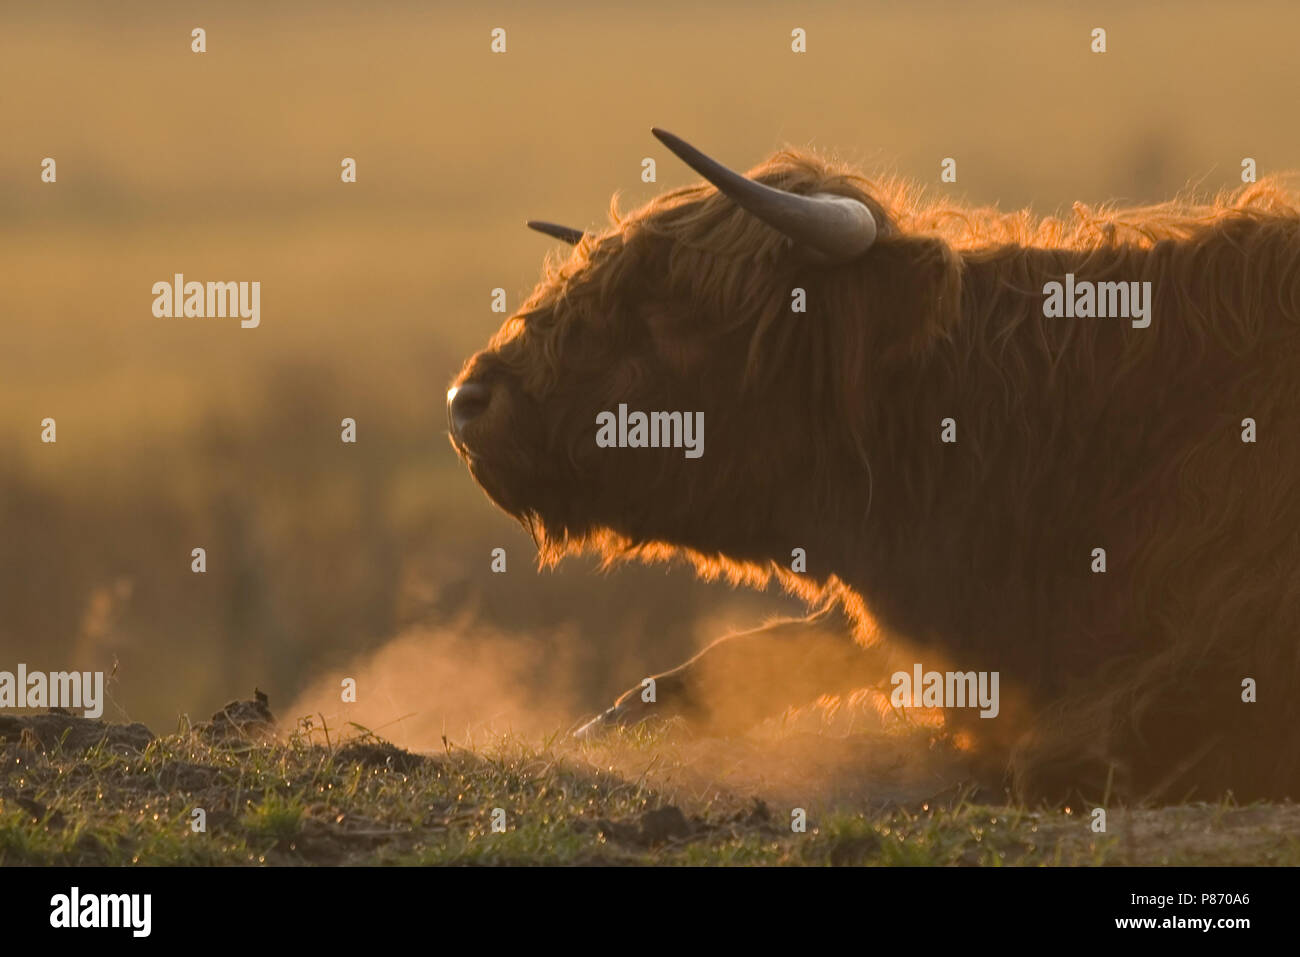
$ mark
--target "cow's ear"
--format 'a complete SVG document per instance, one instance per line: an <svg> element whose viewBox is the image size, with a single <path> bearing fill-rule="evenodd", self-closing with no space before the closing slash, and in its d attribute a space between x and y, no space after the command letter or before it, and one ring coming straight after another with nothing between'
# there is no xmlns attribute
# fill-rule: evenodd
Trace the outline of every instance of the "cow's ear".
<svg viewBox="0 0 1300 957"><path fill-rule="evenodd" d="M919 237L900 237L878 244L864 259L862 312L868 325L878 359L883 362L906 360L922 354L938 341L950 335L960 317L961 279L961 259L948 244L939 239Z"/></svg>

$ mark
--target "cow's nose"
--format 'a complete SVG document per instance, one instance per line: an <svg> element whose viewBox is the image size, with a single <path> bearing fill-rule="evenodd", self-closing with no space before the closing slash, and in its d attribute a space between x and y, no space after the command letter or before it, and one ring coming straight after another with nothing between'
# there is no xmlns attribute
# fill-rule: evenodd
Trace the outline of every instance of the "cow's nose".
<svg viewBox="0 0 1300 957"><path fill-rule="evenodd" d="M449 389L447 396L447 403L449 424L453 435L459 437L465 426L488 407L491 395L489 387L481 383L467 382Z"/></svg>

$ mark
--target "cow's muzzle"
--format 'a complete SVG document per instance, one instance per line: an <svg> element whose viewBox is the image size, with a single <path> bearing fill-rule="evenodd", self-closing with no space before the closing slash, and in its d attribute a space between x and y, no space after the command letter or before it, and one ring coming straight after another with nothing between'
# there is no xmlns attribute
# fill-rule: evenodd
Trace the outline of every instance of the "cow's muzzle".
<svg viewBox="0 0 1300 957"><path fill-rule="evenodd" d="M454 386L447 392L447 410L449 430L452 437L457 446L464 449L466 445L464 435L466 427L487 409L491 401L491 388L480 382L469 381Z"/></svg>

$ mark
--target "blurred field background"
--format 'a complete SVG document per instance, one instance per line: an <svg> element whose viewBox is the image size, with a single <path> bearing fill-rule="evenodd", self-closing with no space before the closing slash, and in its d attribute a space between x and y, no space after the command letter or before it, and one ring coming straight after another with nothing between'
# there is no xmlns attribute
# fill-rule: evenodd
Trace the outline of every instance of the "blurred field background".
<svg viewBox="0 0 1300 957"><path fill-rule="evenodd" d="M90 3L5 4L0 18L0 669L114 669L108 718L131 717L163 730L261 686L278 710L362 673L366 721L400 744L428 746L432 727L562 725L725 630L799 608L783 596L742 594L692 581L687 570L624 568L601 578L582 560L539 575L528 538L488 502L453 456L445 437L444 394L451 377L501 322L489 309L490 289L504 286L513 309L532 287L551 242L522 228L529 216L584 226L603 222L611 193L621 191L625 207L694 178L648 135L659 124L742 169L787 143L829 150L873 172L899 173L971 200L1049 212L1080 200L1160 201L1195 183L1207 191L1238 184L1242 156L1256 157L1262 173L1300 167L1298 7L1290 4L714 3L433 5L429 4ZM154 320L151 285L178 272L193 280L261 280L262 327L244 331L235 320ZM957 158L959 183L939 185L939 161ZM358 420L358 445L339 443L339 419ZM489 551L507 548L509 574L489 573ZM1107 28L1109 53L1089 53L1090 29ZM342 157L357 158L359 183L339 183ZM508 54L489 53L489 31L507 28ZM640 182L642 157L659 160L659 183ZM43 417L58 419L57 445L39 443ZM58 185L39 182L44 156L58 160ZM207 548L208 574L190 573L190 550ZM808 30L808 54L790 53L790 30ZM207 29L208 53L190 53L190 29Z"/></svg>

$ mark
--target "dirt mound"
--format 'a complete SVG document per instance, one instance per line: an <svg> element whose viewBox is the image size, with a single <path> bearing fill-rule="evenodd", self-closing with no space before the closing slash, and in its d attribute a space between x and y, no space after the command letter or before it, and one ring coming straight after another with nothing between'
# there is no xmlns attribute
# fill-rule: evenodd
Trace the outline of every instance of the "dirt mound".
<svg viewBox="0 0 1300 957"><path fill-rule="evenodd" d="M275 737L276 731L276 720L269 707L269 697L255 687L254 699L231 701L214 713L210 721L195 726L195 732L203 739L210 742L249 741L260 741Z"/></svg>
<svg viewBox="0 0 1300 957"><path fill-rule="evenodd" d="M44 751L53 751L60 747L66 752L84 752L105 741L110 748L141 752L154 738L153 733L142 724L110 724L98 719L89 719L77 716L66 710L56 708L42 714L14 716L0 716L0 737L20 746L34 747Z"/></svg>
<svg viewBox="0 0 1300 957"><path fill-rule="evenodd" d="M347 743L339 749L335 756L336 761L351 764L357 764L367 767L386 767L394 771L405 772L419 767L433 759L428 756L410 752L382 740L355 740Z"/></svg>

